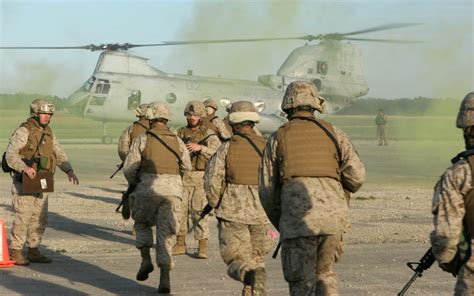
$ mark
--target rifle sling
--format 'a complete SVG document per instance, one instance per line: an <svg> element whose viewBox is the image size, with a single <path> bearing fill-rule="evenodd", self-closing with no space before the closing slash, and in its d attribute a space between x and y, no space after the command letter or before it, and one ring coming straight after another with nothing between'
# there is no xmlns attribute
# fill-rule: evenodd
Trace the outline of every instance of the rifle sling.
<svg viewBox="0 0 474 296"><path fill-rule="evenodd" d="M139 125L143 127L145 130L149 130L149 127L145 126L145 125L138 121L135 121L134 123Z"/></svg>
<svg viewBox="0 0 474 296"><path fill-rule="evenodd" d="M149 131L146 132L146 133L151 135L155 138L166 148L176 156L180 164L182 164L183 163L181 158L177 152L172 148L162 139L157 135Z"/></svg>

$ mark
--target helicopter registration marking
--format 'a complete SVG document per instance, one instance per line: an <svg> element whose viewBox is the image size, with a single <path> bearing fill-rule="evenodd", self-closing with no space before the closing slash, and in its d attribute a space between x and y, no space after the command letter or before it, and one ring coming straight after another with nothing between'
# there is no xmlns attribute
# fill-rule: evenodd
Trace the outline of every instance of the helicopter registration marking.
<svg viewBox="0 0 474 296"><path fill-rule="evenodd" d="M189 90L198 90L200 89L200 85L199 83L187 82L186 84L186 88Z"/></svg>

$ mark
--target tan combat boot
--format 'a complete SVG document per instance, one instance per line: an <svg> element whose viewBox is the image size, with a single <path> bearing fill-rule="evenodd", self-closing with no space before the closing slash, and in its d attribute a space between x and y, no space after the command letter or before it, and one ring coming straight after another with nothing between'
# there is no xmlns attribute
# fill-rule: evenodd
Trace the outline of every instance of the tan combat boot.
<svg viewBox="0 0 474 296"><path fill-rule="evenodd" d="M11 259L11 260L15 261L15 265L24 266L26 266L30 264L30 263L27 258L24 257L22 253L22 250L12 249L12 253L10 257Z"/></svg>
<svg viewBox="0 0 474 296"><path fill-rule="evenodd" d="M169 294L170 292L170 269L168 268L160 268L160 280L158 289L158 293L163 294Z"/></svg>
<svg viewBox="0 0 474 296"><path fill-rule="evenodd" d="M148 247L143 247L140 249L142 260L139 270L136 276L137 281L144 281L149 278L148 277L149 273L151 273L154 269L154 267L151 260L150 252L150 248Z"/></svg>
<svg viewBox="0 0 474 296"><path fill-rule="evenodd" d="M208 257L208 239L201 239L200 241L199 239L198 253L197 258L202 259L207 259Z"/></svg>
<svg viewBox="0 0 474 296"><path fill-rule="evenodd" d="M38 248L28 248L28 250L27 259L32 263L51 263L52 261L52 259L43 255L39 252Z"/></svg>
<svg viewBox="0 0 474 296"><path fill-rule="evenodd" d="M183 236L179 235L178 237L177 235L176 243L173 247L172 251L172 255L182 255L186 253L186 249L185 236Z"/></svg>

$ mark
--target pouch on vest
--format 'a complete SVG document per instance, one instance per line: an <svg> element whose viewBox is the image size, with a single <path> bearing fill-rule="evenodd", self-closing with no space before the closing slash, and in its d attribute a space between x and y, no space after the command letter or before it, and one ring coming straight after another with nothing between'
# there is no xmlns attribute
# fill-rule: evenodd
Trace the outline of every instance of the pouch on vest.
<svg viewBox="0 0 474 296"><path fill-rule="evenodd" d="M8 164L6 160L6 153L5 151L2 157L2 169L4 173L10 173L15 171L8 165Z"/></svg>
<svg viewBox="0 0 474 296"><path fill-rule="evenodd" d="M22 175L22 190L21 194L35 194L45 192L54 192L54 180L53 173L49 172L37 172L34 179L30 179L27 174L23 172Z"/></svg>

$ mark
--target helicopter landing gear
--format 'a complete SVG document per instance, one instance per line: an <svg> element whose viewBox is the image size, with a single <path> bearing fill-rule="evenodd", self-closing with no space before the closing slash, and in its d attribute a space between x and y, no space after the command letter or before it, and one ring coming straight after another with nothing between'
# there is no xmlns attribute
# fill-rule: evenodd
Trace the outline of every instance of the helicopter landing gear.
<svg viewBox="0 0 474 296"><path fill-rule="evenodd" d="M112 137L108 136L107 137L107 133L106 122L103 122L103 135L101 139L101 142L104 144L112 144L113 141Z"/></svg>

